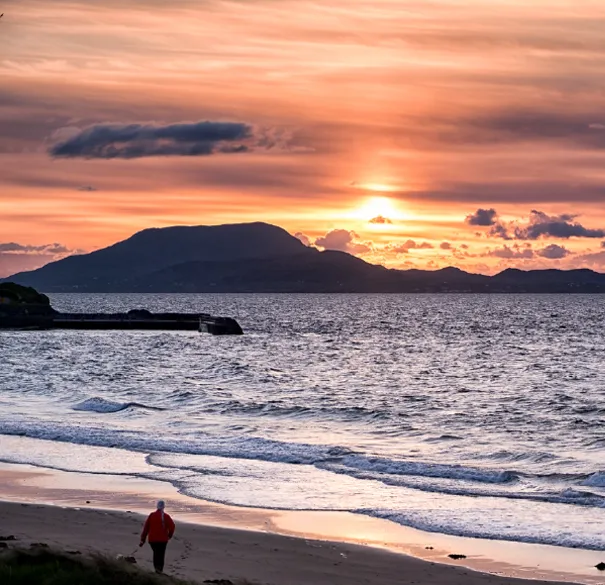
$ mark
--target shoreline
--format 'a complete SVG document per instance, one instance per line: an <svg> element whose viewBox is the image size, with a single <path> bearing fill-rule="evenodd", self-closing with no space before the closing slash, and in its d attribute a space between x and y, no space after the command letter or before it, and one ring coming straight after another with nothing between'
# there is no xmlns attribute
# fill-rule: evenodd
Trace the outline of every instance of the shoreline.
<svg viewBox="0 0 605 585"><path fill-rule="evenodd" d="M302 550L357 550L360 546L373 560L370 565L382 554L395 555L399 561L390 560L388 564L418 564L424 570L439 568L442 575L454 571L450 578L457 578L465 571L464 583L470 583L469 574L479 577L484 574L496 583L514 583L513 579L524 579L595 584L604 582L601 575L594 567L605 555L599 552L503 541L493 541L428 533L398 525L389 521L343 512L284 511L238 507L199 500L180 494L172 484L133 477L76 473L18 464L0 463L0 507L4 517L8 506L17 517L34 507L45 517L55 508L71 518L91 512L98 523L98 514L131 518L139 514L148 513L160 497L168 501L169 509L179 523L194 531L226 531L230 533L253 535L258 539L283 539L283 543L295 541ZM448 558L448 554L465 554L467 559L453 561ZM284 582L293 583L289 576ZM341 551L343 559L349 554ZM250 578L249 574L237 578ZM434 579L426 582L442 582Z"/></svg>

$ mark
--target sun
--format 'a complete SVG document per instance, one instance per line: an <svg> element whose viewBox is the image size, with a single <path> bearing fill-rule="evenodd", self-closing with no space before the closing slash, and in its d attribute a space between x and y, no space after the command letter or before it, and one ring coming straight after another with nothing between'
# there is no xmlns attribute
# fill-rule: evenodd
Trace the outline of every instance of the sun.
<svg viewBox="0 0 605 585"><path fill-rule="evenodd" d="M355 213L355 218L362 221L371 222L378 226L388 225L393 221L401 218L401 213L393 200L387 197L375 196L366 199Z"/></svg>

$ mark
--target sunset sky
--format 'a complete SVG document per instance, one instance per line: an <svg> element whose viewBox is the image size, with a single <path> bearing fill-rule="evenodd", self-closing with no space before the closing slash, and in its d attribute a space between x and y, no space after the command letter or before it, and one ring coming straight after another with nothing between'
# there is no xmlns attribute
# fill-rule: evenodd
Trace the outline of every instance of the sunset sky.
<svg viewBox="0 0 605 585"><path fill-rule="evenodd" d="M452 265L474 272L493 273L509 266L605 269L605 5L601 0L77 0L0 0L0 129L0 276L36 266L68 254L101 248L146 227L264 221L280 225L313 246L346 250L367 260L399 268L436 268Z"/></svg>

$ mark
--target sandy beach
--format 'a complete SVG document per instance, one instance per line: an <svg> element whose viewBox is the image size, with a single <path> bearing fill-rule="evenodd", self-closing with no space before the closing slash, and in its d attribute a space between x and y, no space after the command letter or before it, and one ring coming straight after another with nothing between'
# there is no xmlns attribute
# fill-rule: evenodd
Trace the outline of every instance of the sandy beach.
<svg viewBox="0 0 605 585"><path fill-rule="evenodd" d="M420 540L415 549L409 546L404 549L411 553L424 551L423 559L378 547L375 541L372 546L285 535L283 527L297 517L270 511L236 508L201 502L188 502L188 498L172 494L170 510L178 524L178 531L167 553L167 573L199 582L209 579L228 579L235 582L245 579L264 585L414 584L433 585L512 585L523 580L497 574L507 567L496 562L484 566L491 570L491 574L460 566L447 565L447 551L439 546L439 538L430 539L438 545L429 551ZM111 486L112 479L72 474L5 465L0 471L0 498L14 501L0 501L0 536L14 535L17 539L13 546L27 547L32 543L44 543L61 550L78 551L84 554L101 553L112 557L131 554L137 547L145 506L156 486L143 482ZM562 581L554 571L548 579L538 580L548 572L525 573L536 583L553 583ZM137 552L138 563L142 568L151 569L151 551L146 547ZM599 577L577 579L587 583L600 583ZM302 522L300 533L313 533ZM39 503L43 501L55 503L51 506ZM110 510L112 504L123 511ZM98 489L91 489L94 481Z"/></svg>
<svg viewBox="0 0 605 585"><path fill-rule="evenodd" d="M342 543L330 543L251 531L179 523L177 534L169 546L167 557L167 574L200 582L209 579L249 580L264 585L343 585L360 584L385 585L393 583L435 585L511 585L520 581L429 562L373 548ZM55 548L87 554L98 552L111 556L131 554L136 545L143 518L140 514L87 509L74 509L30 504L0 503L1 531L16 536L18 545L28 546L32 543L43 543ZM141 567L151 569L149 549L145 547L136 554Z"/></svg>

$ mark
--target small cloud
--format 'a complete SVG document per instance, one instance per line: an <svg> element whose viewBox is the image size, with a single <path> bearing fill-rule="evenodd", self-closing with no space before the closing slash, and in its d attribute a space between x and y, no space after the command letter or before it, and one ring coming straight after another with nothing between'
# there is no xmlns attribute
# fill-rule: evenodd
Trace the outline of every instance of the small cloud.
<svg viewBox="0 0 605 585"><path fill-rule="evenodd" d="M307 237L304 233L298 232L296 234L295 232L295 237L301 241L305 246L310 247L311 245L311 241L308 236Z"/></svg>
<svg viewBox="0 0 605 585"><path fill-rule="evenodd" d="M537 255L544 258L549 259L561 259L566 257L572 254L572 252L564 247L554 244L552 244L538 251L537 250Z"/></svg>
<svg viewBox="0 0 605 585"><path fill-rule="evenodd" d="M453 248L452 244L448 242L442 242L439 247L440 247L441 250L452 250Z"/></svg>
<svg viewBox="0 0 605 585"><path fill-rule="evenodd" d="M490 236L498 237L505 240L509 240L513 239L509 232L508 228L502 223L498 222L498 223L494 224L488 232Z"/></svg>
<svg viewBox="0 0 605 585"><path fill-rule="evenodd" d="M517 245L510 247L505 245L501 248L491 250L484 255L504 259L530 259L534 258L534 251L529 247L522 248Z"/></svg>
<svg viewBox="0 0 605 585"><path fill-rule="evenodd" d="M83 186L82 186L77 189L78 191L87 192L95 192L99 190L95 187L91 185L85 185Z"/></svg>
<svg viewBox="0 0 605 585"><path fill-rule="evenodd" d="M336 229L327 233L326 235L315 240L315 245L323 248L326 250L335 250L347 252L353 254L363 254L372 251L372 247L370 243L354 241L359 237L355 232L342 229Z"/></svg>
<svg viewBox="0 0 605 585"><path fill-rule="evenodd" d="M531 210L528 222L524 225L514 222L507 224L500 222L493 224L490 230L489 235L508 240L514 239L519 240L536 240L540 238L551 238L568 239L573 237L582 238L605 238L605 230L588 228L576 221L577 216L573 214L550 215L538 210Z"/></svg>
<svg viewBox="0 0 605 585"><path fill-rule="evenodd" d="M577 216L572 214L563 214L556 216L551 216L543 212L536 210L531 210L529 224L526 228L521 228L515 231L516 239L537 239L542 236L566 239L573 237L588 238L601 238L605 237L605 230L587 228L575 221Z"/></svg>
<svg viewBox="0 0 605 585"><path fill-rule="evenodd" d="M374 224L392 224L392 221L388 218L385 217L381 215L378 216L373 218L374 219L369 220L369 223Z"/></svg>
<svg viewBox="0 0 605 585"><path fill-rule="evenodd" d="M389 251L399 254L406 254L413 249L417 250L424 249L432 249L435 247L428 242L417 242L413 240L409 239L402 244L394 245L389 245L388 248Z"/></svg>
<svg viewBox="0 0 605 585"><path fill-rule="evenodd" d="M497 214L496 210L492 208L488 209L483 209L479 208L472 214L466 217L465 221L468 225L475 226L482 226L486 227L496 225L497 218Z"/></svg>

